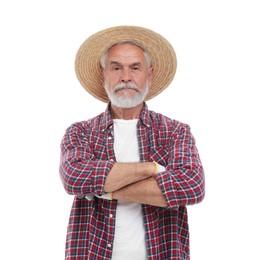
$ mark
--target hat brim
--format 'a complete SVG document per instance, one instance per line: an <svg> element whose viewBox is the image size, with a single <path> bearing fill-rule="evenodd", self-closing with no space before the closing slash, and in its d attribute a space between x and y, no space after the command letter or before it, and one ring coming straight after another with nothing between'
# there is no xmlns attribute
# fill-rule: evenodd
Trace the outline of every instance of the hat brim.
<svg viewBox="0 0 262 260"><path fill-rule="evenodd" d="M88 38L80 47L76 55L75 66L76 75L82 86L92 95L96 98L104 102L108 102L109 100L103 85L103 79L100 64L100 59L102 55L108 47L119 42L125 41L134 40L144 46L151 56L154 71L152 83L147 96L146 101L156 96L169 86L175 75L177 65L176 54L171 44L161 35L151 30L142 27L132 26L116 26L98 32Z"/></svg>

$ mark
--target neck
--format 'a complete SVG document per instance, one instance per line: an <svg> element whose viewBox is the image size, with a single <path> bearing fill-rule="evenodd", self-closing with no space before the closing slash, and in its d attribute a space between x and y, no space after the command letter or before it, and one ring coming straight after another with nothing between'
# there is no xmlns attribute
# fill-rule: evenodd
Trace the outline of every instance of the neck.
<svg viewBox="0 0 262 260"><path fill-rule="evenodd" d="M142 103L136 107L132 108L120 108L112 104L111 105L111 109L112 115L114 119L122 119L127 120L138 119L140 115L141 111L143 108L144 104Z"/></svg>

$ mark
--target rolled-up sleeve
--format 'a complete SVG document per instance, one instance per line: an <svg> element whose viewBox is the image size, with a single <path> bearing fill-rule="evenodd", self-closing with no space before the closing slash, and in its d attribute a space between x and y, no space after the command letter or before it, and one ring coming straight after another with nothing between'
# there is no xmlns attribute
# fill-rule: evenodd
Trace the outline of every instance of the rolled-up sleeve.
<svg viewBox="0 0 262 260"><path fill-rule="evenodd" d="M106 178L108 174L113 166L114 162L95 157L93 150L89 142L88 136L90 135L87 130L83 130L80 125L74 124L66 130L66 132L61 143L61 151L60 168L59 168L61 180L62 180L65 190L70 194L75 195L80 198L85 196L91 193L101 195L104 193L104 186Z"/></svg>
<svg viewBox="0 0 262 260"><path fill-rule="evenodd" d="M166 170L155 175L154 177L158 184L166 200L169 209L173 209L182 206L190 205L198 203L203 200L205 193L205 180L203 167L195 144L195 140L188 125L180 123L174 127L170 140L170 144L167 164L166 166Z"/></svg>

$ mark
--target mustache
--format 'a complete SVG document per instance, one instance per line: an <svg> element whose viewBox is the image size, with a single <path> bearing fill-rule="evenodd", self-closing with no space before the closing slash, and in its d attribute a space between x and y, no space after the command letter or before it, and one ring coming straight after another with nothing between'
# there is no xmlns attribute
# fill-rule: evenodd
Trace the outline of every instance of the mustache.
<svg viewBox="0 0 262 260"><path fill-rule="evenodd" d="M139 91L136 85L137 84L131 83L123 83L123 82L119 84L114 87L114 91L115 93L121 90L126 89L132 89L137 91L138 93Z"/></svg>

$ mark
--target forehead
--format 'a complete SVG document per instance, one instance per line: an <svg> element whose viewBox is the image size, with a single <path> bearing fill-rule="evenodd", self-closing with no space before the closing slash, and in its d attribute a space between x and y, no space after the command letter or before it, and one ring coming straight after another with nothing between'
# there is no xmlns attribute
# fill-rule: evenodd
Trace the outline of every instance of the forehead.
<svg viewBox="0 0 262 260"><path fill-rule="evenodd" d="M144 52L141 48L135 45L128 43L124 43L113 46L109 51L108 54L108 60L111 61L114 59L121 61L136 60L136 62L141 61L139 62L143 62L145 61L145 57Z"/></svg>

